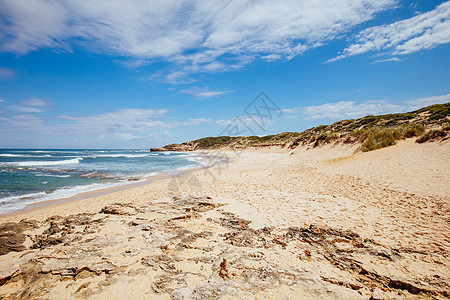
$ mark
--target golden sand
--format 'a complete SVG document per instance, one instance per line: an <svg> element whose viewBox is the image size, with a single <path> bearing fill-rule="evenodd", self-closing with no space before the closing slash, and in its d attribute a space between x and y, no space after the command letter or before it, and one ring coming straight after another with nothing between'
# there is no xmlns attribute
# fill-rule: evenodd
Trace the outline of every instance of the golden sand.
<svg viewBox="0 0 450 300"><path fill-rule="evenodd" d="M348 298L445 298L450 290L450 181L450 142L418 144L406 139L394 146L366 153L355 153L356 147L339 145L307 149L300 147L294 150L267 148L225 153L230 157L230 163L192 172L181 179L192 178L175 191L169 184L172 179L160 179L147 184L98 196L40 206L0 218L2 223L35 220L34 225L17 229L25 234L22 250L0 256L1 297L86 298L184 298L291 298Z"/></svg>

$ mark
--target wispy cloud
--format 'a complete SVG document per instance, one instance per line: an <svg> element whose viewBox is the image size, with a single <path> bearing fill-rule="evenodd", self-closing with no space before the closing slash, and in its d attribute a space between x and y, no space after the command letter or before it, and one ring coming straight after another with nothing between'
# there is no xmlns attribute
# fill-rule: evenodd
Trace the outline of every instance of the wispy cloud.
<svg viewBox="0 0 450 300"><path fill-rule="evenodd" d="M105 139L109 137L113 140L120 141L131 140L146 137L156 140L168 136L169 129L190 126L200 126L204 124L217 125L222 121L208 118L194 118L183 120L179 120L168 115L168 109L146 109L126 108L94 114L86 115L67 114L54 117L38 113L42 111L32 110L33 106L29 106L27 110L21 107L9 112L9 117L4 119L0 118L0 128L5 132L21 132L34 133L44 135L69 136L94 136ZM40 104L44 107L44 103L34 100L34 104Z"/></svg>
<svg viewBox="0 0 450 300"><path fill-rule="evenodd" d="M307 106L302 108L301 112L305 117L305 119L344 119L360 117L371 114L380 114L397 112L402 108L398 105L390 104L385 101L369 101L358 103L355 101L342 101L334 103L328 103L316 106Z"/></svg>
<svg viewBox="0 0 450 300"><path fill-rule="evenodd" d="M283 109L286 118L290 118L301 117L307 120L312 119L329 119L333 120L350 119L371 115L394 113L410 111L430 105L450 102L450 94L445 95L433 96L413 99L397 103L389 103L391 102L381 100L377 101L365 101L361 102L353 101L347 101L331 102L314 106L305 106Z"/></svg>
<svg viewBox="0 0 450 300"><path fill-rule="evenodd" d="M40 98L34 97L33 97L26 100L22 101L20 105L16 107L18 111L26 113L38 113L44 111L46 107L51 106L49 105L53 104Z"/></svg>
<svg viewBox="0 0 450 300"><path fill-rule="evenodd" d="M221 90L223 91L215 90L211 90L207 87L200 87L196 86L188 89L184 89L180 91L182 93L189 94L193 96L198 99L203 99L207 98L216 97L224 94L234 92L231 90Z"/></svg>
<svg viewBox="0 0 450 300"><path fill-rule="evenodd" d="M267 61L276 61L282 59L282 56L278 54L269 54L271 55L262 56L261 58Z"/></svg>
<svg viewBox="0 0 450 300"><path fill-rule="evenodd" d="M342 59L346 57L360 54L376 50L389 50L392 55L404 55L426 49L430 49L440 45L450 43L450 0L438 6L434 10L420 14L411 18L386 25L377 26L365 29L356 36L356 42L343 50L341 54L336 57L329 60L330 62Z"/></svg>
<svg viewBox="0 0 450 300"><path fill-rule="evenodd" d="M446 94L448 95L433 96L429 97L424 97L416 99L413 99L406 102L407 106L407 110L410 111L434 104L441 104L450 102L450 94Z"/></svg>
<svg viewBox="0 0 450 300"><path fill-rule="evenodd" d="M21 112L28 113L35 113L42 112L43 110L39 108L34 107L30 107L26 106L27 107L18 107L17 110Z"/></svg>
<svg viewBox="0 0 450 300"><path fill-rule="evenodd" d="M47 116L43 114L38 114L40 110L33 110L33 105L25 108L23 107L15 108L18 112L11 111L8 119L3 124L2 130L9 131L18 131L35 132L40 134L71 135L117 135L134 134L138 132L145 132L152 129L158 129L170 127L170 123L161 120L168 111L164 109L151 110L153 109L137 109L125 108L114 111L88 115L60 115L55 118Z"/></svg>
<svg viewBox="0 0 450 300"><path fill-rule="evenodd" d="M8 80L14 77L15 75L15 71L11 69L3 67L0 67L0 80ZM1 34L0 36L1 38Z"/></svg>
<svg viewBox="0 0 450 300"><path fill-rule="evenodd" d="M50 105L51 103L40 98L34 97L28 99L23 101L22 104L29 106L38 107L42 107Z"/></svg>
<svg viewBox="0 0 450 300"><path fill-rule="evenodd" d="M394 7L398 0L330 0L300 1L296 0L274 1L224 1L218 0L206 1L154 1L148 2L139 0L119 1L100 0L96 1L48 1L42 0L26 1L0 0L4 21L0 25L0 50L22 54L42 48L55 48L71 51L71 44L76 42L91 51L123 56L138 60L140 65L144 61L164 61L172 64L172 69L166 76L173 81L189 74L203 72L218 72L236 69L256 59L261 58L266 60L289 59L341 36L351 28L373 18L379 12Z"/></svg>
<svg viewBox="0 0 450 300"><path fill-rule="evenodd" d="M399 62L402 60L397 57L392 57L392 58L377 60L372 62L372 64L386 62Z"/></svg>
<svg viewBox="0 0 450 300"><path fill-rule="evenodd" d="M148 138L153 142L158 141L168 141L166 140L172 138L172 134L170 131L166 130L164 131L154 131L148 134Z"/></svg>
<svg viewBox="0 0 450 300"><path fill-rule="evenodd" d="M169 125L160 119L167 113L167 109L160 109L156 110L152 109L139 109L126 108L115 111L102 113L94 115L83 116L61 115L56 118L60 120L58 127L58 130L66 132L70 132L80 134L120 134L140 132L144 132L153 128L162 128L169 127Z"/></svg>

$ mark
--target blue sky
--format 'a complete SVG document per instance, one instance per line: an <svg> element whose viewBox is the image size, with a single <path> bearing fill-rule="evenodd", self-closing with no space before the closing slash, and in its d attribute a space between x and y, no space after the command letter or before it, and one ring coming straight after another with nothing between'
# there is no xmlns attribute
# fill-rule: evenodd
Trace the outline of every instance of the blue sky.
<svg viewBox="0 0 450 300"><path fill-rule="evenodd" d="M287 131L301 131L314 126L366 115L409 111L426 105L450 102L450 1L351 0L267 1L112 1L106 0L88 1L0 0L0 148L146 148L228 133L227 129L238 120L248 126L244 134L271 134ZM245 109L258 96L263 91L277 108L270 116L266 112L263 126L258 126Z"/></svg>

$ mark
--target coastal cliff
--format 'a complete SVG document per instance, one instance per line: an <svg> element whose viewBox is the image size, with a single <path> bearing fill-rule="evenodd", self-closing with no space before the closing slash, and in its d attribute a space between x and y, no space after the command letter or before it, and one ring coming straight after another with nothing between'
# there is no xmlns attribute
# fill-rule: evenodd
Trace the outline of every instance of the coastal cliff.
<svg viewBox="0 0 450 300"><path fill-rule="evenodd" d="M337 143L352 144L361 143L360 151L369 151L396 144L395 141L406 138L417 137L417 142L422 142L447 139L450 131L450 103L429 106L411 112L362 117L357 119L342 120L329 125L320 125L301 132L284 132L276 135L258 136L229 136L207 137L183 143L167 145L161 148L151 148L150 151L187 151L217 149L235 150L248 148L273 147L277 147L293 149L299 146L306 146L315 147L326 144Z"/></svg>

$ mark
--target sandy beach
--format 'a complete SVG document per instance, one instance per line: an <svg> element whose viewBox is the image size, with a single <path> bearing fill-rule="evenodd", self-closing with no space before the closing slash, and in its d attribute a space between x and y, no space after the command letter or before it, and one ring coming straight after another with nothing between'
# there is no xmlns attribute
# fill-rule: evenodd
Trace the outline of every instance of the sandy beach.
<svg viewBox="0 0 450 300"><path fill-rule="evenodd" d="M230 158L230 162L185 174L178 179L161 179L145 185L90 198L44 206L1 217L0 297L7 299L27 298L52 299L69 298L120 299L126 296L138 299L319 299L391 299L449 298L450 282L450 180L450 141L417 144L411 138L393 146L365 153L356 152L357 146L337 144L314 148L299 147L293 150L274 147L233 152L221 152Z"/></svg>
<svg viewBox="0 0 450 300"><path fill-rule="evenodd" d="M450 299L450 0L428 1L375 0L185 1L108 1L0 0L0 300L31 299L168 299L175 300L282 299Z"/></svg>

